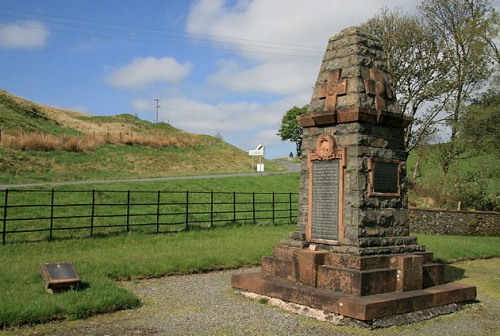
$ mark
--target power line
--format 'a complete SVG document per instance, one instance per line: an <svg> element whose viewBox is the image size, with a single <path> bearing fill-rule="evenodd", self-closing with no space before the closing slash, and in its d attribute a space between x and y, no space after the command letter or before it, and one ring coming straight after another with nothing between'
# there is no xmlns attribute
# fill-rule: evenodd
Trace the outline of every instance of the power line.
<svg viewBox="0 0 500 336"><path fill-rule="evenodd" d="M84 29L84 31L78 31L67 29L60 30L52 27L48 30L68 34L73 34L136 42L142 42L158 44L179 45L176 41L181 43L186 42L200 42L205 44L196 44L190 43L188 47L205 48L220 50L227 52L240 52L242 51L252 53L295 57L316 58L321 56L325 49L320 47L269 41L247 39L218 35L210 35L171 30L106 23L97 21L83 20L68 18L52 15L43 15L20 12L15 12L1 8L0 15L14 17L20 19L43 19L49 22L53 25L58 25L64 28L71 27ZM10 25L35 29L41 29L38 27L18 23ZM106 35L101 32L104 31L110 33L117 33L122 35ZM157 37L169 39L169 42L159 41ZM155 37L155 40L148 40L143 37ZM133 33L136 37L129 36ZM124 37L123 34L129 35Z"/></svg>

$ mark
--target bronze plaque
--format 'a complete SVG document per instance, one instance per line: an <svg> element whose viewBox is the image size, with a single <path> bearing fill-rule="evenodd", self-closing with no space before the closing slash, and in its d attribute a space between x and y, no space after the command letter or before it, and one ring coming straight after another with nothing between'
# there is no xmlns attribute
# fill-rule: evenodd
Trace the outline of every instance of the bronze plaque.
<svg viewBox="0 0 500 336"><path fill-rule="evenodd" d="M338 240L339 222L339 178L340 160L318 160L312 162L312 192L311 239L331 240L333 241Z"/></svg>
<svg viewBox="0 0 500 336"><path fill-rule="evenodd" d="M376 161L374 165L373 180L373 193L384 193L395 194L399 193L399 162L386 162Z"/></svg>
<svg viewBox="0 0 500 336"><path fill-rule="evenodd" d="M78 287L80 283L80 279L72 263L46 263L41 265L41 270L42 276L45 281L46 285L46 289L50 292L54 290L70 289Z"/></svg>

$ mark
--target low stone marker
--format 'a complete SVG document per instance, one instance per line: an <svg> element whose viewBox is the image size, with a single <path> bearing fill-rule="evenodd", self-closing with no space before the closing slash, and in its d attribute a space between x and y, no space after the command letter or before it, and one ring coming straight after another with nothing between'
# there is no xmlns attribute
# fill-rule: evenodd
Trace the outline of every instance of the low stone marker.
<svg viewBox="0 0 500 336"><path fill-rule="evenodd" d="M417 243L417 238L410 236L409 227L404 130L412 120L402 115L391 87L379 39L356 28L348 28L329 40L307 114L298 117L298 122L303 128L303 154L299 201L299 217L296 231L272 251L274 255L262 257L261 273L239 274L232 277L232 287L364 321L370 321L430 309L476 299L476 287L462 284L444 283L444 265L433 262L433 254Z"/></svg>
<svg viewBox="0 0 500 336"><path fill-rule="evenodd" d="M47 291L51 293L55 291L59 291L78 288L81 282L79 277L73 264L69 263L45 263L41 265L41 273L43 278L45 282L45 287Z"/></svg>

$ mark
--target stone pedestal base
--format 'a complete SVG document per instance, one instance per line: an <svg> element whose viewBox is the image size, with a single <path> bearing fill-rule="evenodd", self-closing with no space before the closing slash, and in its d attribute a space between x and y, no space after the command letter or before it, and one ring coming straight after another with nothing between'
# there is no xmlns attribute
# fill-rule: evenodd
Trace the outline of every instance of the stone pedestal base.
<svg viewBox="0 0 500 336"><path fill-rule="evenodd" d="M276 247L273 252L273 256L262 258L261 273L241 274L232 276L232 287L238 289L256 293L365 321L456 303L474 300L476 296L476 287L467 285L452 283L444 284L444 265L432 263L432 253L420 252L409 254L391 255L357 256L289 247Z"/></svg>

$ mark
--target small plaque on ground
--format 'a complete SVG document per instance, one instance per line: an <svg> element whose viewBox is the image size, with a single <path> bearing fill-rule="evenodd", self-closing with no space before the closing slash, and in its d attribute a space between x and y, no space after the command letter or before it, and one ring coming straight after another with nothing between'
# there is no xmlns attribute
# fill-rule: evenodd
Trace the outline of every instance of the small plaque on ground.
<svg viewBox="0 0 500 336"><path fill-rule="evenodd" d="M321 160L312 162L312 210L311 239L331 240L333 241L338 240L339 212L339 170L340 164L339 160Z"/></svg>
<svg viewBox="0 0 500 336"><path fill-rule="evenodd" d="M46 263L41 265L41 273L46 285L46 290L50 292L54 290L58 290L73 289L79 286L81 281L72 263Z"/></svg>

